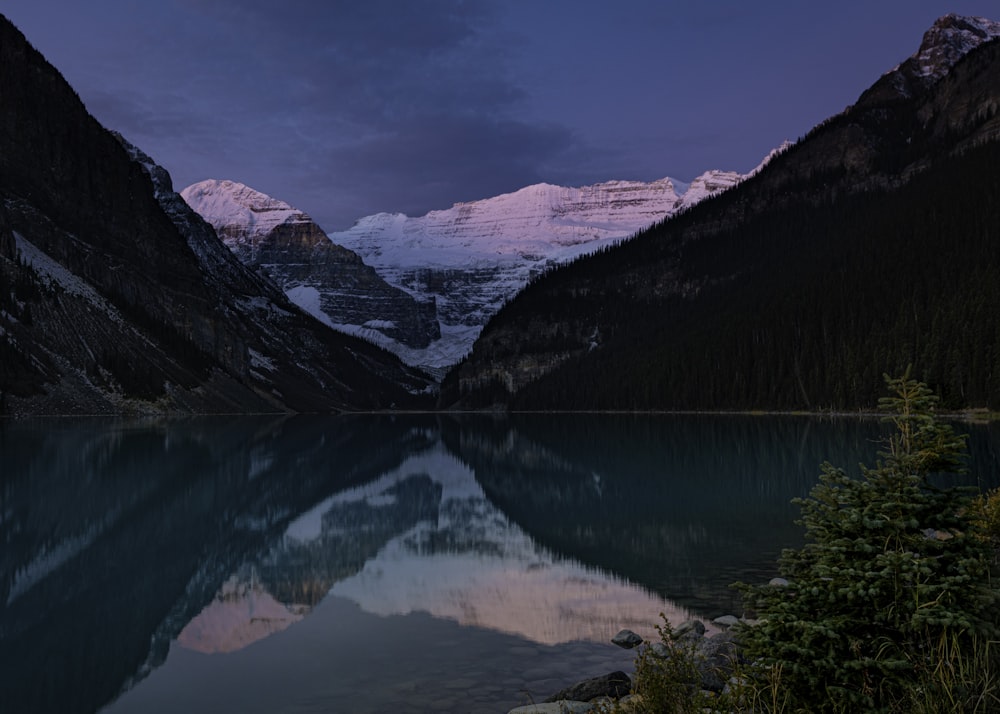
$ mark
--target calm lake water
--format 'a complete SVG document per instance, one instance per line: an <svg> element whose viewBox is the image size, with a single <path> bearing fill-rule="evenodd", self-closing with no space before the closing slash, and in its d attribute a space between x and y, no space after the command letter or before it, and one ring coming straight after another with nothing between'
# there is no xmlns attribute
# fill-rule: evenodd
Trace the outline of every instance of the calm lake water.
<svg viewBox="0 0 1000 714"><path fill-rule="evenodd" d="M792 498L809 493L824 459L855 472L858 462L872 462L885 427L876 420L726 416L582 416L458 417L435 415L0 422L0 708L5 712L427 712L497 712L544 697L580 679L630 667L633 655L607 642L623 626L651 636L662 611L674 622L741 612L731 582L769 579L781 549L802 542ZM996 426L960 426L970 434L970 482L994 487L1000 469L1000 435Z"/></svg>

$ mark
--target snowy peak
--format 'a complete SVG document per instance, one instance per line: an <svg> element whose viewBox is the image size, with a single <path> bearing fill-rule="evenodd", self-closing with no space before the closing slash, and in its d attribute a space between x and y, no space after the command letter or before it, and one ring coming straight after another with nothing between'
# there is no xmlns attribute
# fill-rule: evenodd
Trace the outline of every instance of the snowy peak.
<svg viewBox="0 0 1000 714"><path fill-rule="evenodd" d="M566 187L543 183L528 186L513 192L475 201L454 204L451 208L433 211L418 217L384 213L362 218L349 230L331 234L331 239L354 250L378 270L419 267L460 268L487 263L493 265L512 259L532 262L570 259L580 254L576 247L600 241L622 239L707 196L731 185L742 178L736 173L710 172L696 179L699 185L684 204L675 180L666 178L651 182L611 181L580 187Z"/></svg>
<svg viewBox="0 0 1000 714"><path fill-rule="evenodd" d="M575 188L541 183L489 198L461 203L417 217L382 212L359 219L348 231L323 235L307 215L280 200L233 181L206 180L192 185L180 192L185 201L215 227L225 244L247 265L264 270L296 304L332 327L364 336L395 352L407 363L439 374L465 356L485 323L537 273L630 236L743 180L741 173L712 170L686 184L667 177L650 182L615 180ZM352 270L345 270L346 258L333 260L335 250L356 257ZM321 269L320 264L338 264L337 270Z"/></svg>
<svg viewBox="0 0 1000 714"><path fill-rule="evenodd" d="M946 76L957 62L970 52L984 43L1000 36L1000 23L986 18L948 14L938 19L925 33L918 51L887 73L861 96L857 105L876 105L901 97L911 97L922 93Z"/></svg>
<svg viewBox="0 0 1000 714"><path fill-rule="evenodd" d="M462 245L481 253L509 255L525 251L534 254L541 245L566 246L614 234L618 237L649 225L675 209L679 198L669 178L649 183L630 181L612 181L576 188L541 183L483 200L456 204L449 209L431 212L422 217L405 219L412 225L421 225L426 236L437 236L436 245Z"/></svg>
<svg viewBox="0 0 1000 714"><path fill-rule="evenodd" d="M280 288L290 300L328 326L378 342L390 341L417 348L425 347L440 335L432 301L421 303L408 293L387 283L353 251L331 242L322 230L308 215L284 202L237 182L225 180L206 180L185 188L180 194L188 205L214 227L220 238L240 262L264 274Z"/></svg>
<svg viewBox="0 0 1000 714"><path fill-rule="evenodd" d="M210 179L193 184L182 190L180 194L188 204L207 221L218 229L223 225L226 229L224 238L238 242L256 243L266 237L279 225L313 223L309 216L286 203L240 183L228 180Z"/></svg>
<svg viewBox="0 0 1000 714"><path fill-rule="evenodd" d="M388 283L408 292L420 301L435 301L441 336L422 350L401 349L398 345L386 344L407 363L439 372L459 361L468 351L485 323L538 273L631 236L661 220L741 181L745 176L734 172L708 171L687 185L667 177L651 182L615 180L575 188L542 183L486 199L461 203L417 217L384 213L362 218L350 230L330 234L330 239L360 254Z"/></svg>
<svg viewBox="0 0 1000 714"><path fill-rule="evenodd" d="M919 75L934 81L942 78L954 64L969 52L983 43L1000 36L1000 23L986 18L962 16L951 13L939 18L925 34L918 52L912 57L918 69Z"/></svg>
<svg viewBox="0 0 1000 714"><path fill-rule="evenodd" d="M690 207L715 194L728 189L734 186L745 178L744 174L728 171L710 170L695 178L684 193L676 206L677 210Z"/></svg>

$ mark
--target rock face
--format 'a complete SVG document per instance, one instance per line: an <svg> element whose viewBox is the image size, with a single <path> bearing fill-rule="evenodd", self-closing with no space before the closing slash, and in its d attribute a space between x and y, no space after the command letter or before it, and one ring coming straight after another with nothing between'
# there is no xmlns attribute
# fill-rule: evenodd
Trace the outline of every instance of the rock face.
<svg viewBox="0 0 1000 714"><path fill-rule="evenodd" d="M440 336L433 299L420 301L403 290L389 285L355 253L330 241L320 227L307 215L284 202L233 181L206 180L187 187L179 194L189 205L214 227L226 246L247 266L262 271L280 287L293 302L325 323L344 331L371 337L373 330L388 340L413 349L423 349Z"/></svg>
<svg viewBox="0 0 1000 714"><path fill-rule="evenodd" d="M952 13L941 17L925 33L918 51L899 65L888 72L864 94L857 104L875 103L898 96L911 97L922 92L943 78L957 62L972 50L984 43L1000 36L1000 22L980 17L960 16Z"/></svg>
<svg viewBox="0 0 1000 714"><path fill-rule="evenodd" d="M744 177L736 172L708 171L687 185L669 178L651 182L613 181L575 188L540 183L510 193L478 201L457 204L447 210L433 211L420 217L384 213L362 218L349 230L330 234L331 240L356 252L392 285L405 289L423 302L435 301L442 335L423 349L387 344L408 363L440 371L456 363L466 354L487 321L534 277L555 266L623 239L669 216L738 183Z"/></svg>
<svg viewBox="0 0 1000 714"><path fill-rule="evenodd" d="M67 83L5 18L0 21L0 243L0 412L17 414L64 413L307 411L402 406L428 387L428 381L373 345L331 331L297 309L281 292L240 264L220 243L213 230L174 194L166 171L96 123Z"/></svg>

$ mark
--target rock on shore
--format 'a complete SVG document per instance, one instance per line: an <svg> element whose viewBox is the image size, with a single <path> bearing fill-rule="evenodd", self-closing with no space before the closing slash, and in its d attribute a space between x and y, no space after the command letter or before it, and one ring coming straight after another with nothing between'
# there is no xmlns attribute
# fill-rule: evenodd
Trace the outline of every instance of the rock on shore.
<svg viewBox="0 0 1000 714"><path fill-rule="evenodd" d="M731 628L742 620L731 615L713 619L712 624L721 631L710 635L701 620L689 620L672 629L673 643L689 647L697 669L699 680L690 685L716 693L722 692L732 673L734 664L740 658L740 649L735 633ZM510 710L508 714L582 713L595 711L599 703L614 700L627 706L629 700L642 695L631 694L632 679L624 672L617 671L581 681L556 693L541 703L524 705ZM643 643L642 637L629 630L622 630L613 637L611 643L629 649ZM648 643L648 652L655 657L672 657L672 648L664 642Z"/></svg>

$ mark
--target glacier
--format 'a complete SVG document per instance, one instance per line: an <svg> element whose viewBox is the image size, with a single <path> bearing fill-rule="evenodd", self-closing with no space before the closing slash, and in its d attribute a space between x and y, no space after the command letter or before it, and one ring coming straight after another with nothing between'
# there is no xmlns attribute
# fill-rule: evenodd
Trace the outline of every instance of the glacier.
<svg viewBox="0 0 1000 714"><path fill-rule="evenodd" d="M435 300L441 336L420 350L382 341L407 363L439 376L465 356L489 319L534 277L551 268L630 237L649 226L733 186L750 175L712 169L686 184L669 177L650 182L611 181L580 187L567 187L542 183L483 200L462 203L415 218L402 214L381 213L360 219L348 230L329 234L331 240L357 253L390 284L400 288L422 300Z"/></svg>

